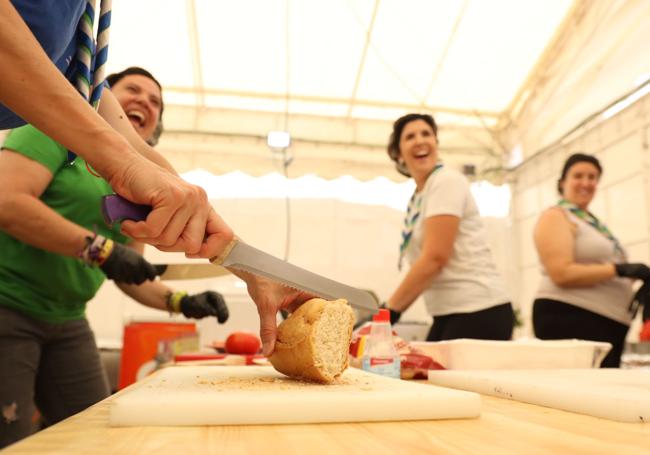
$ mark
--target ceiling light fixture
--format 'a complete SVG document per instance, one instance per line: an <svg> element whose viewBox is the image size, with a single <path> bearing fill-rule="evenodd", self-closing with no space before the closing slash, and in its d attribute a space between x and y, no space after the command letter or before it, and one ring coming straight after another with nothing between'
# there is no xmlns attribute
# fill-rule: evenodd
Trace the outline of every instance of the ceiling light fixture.
<svg viewBox="0 0 650 455"><path fill-rule="evenodd" d="M267 135L267 145L274 151L281 151L288 148L291 144L291 137L289 132L285 131L270 131Z"/></svg>

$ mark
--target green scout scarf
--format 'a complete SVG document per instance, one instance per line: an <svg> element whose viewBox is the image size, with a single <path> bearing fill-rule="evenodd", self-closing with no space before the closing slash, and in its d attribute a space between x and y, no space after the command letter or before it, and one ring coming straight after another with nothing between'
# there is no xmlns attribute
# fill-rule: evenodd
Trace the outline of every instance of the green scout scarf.
<svg viewBox="0 0 650 455"><path fill-rule="evenodd" d="M560 199L557 204L560 207L568 210L577 217L588 223L614 244L615 252L619 253L624 258L626 257L625 253L619 241L611 232L604 223L600 222L591 212L578 207L574 204L564 199Z"/></svg>

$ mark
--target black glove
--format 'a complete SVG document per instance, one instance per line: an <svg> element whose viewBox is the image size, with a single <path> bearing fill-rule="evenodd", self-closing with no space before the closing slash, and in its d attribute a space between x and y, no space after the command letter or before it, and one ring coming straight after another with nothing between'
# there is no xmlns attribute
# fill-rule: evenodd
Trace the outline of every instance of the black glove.
<svg viewBox="0 0 650 455"><path fill-rule="evenodd" d="M157 275L156 268L134 250L115 242L112 251L105 261L99 266L107 278L119 283L140 285L147 280L154 280Z"/></svg>
<svg viewBox="0 0 650 455"><path fill-rule="evenodd" d="M631 314L632 318L634 318L639 307L642 306L642 319L644 322L650 318L650 281L646 281L637 291L630 305L629 310Z"/></svg>
<svg viewBox="0 0 650 455"><path fill-rule="evenodd" d="M402 313L392 309L388 308L390 313L390 321L391 325L395 324L400 320ZM381 308L387 308L385 301L381 306Z"/></svg>
<svg viewBox="0 0 650 455"><path fill-rule="evenodd" d="M215 316L220 324L226 322L229 316L229 312L223 296L219 293L212 291L207 291L199 294L185 296L181 299L180 306L180 310L186 317L191 318L200 319L209 316Z"/></svg>
<svg viewBox="0 0 650 455"><path fill-rule="evenodd" d="M643 280L644 281L650 281L650 268L646 265L642 263L622 263L620 264L615 264L616 272L618 276L623 277Z"/></svg>

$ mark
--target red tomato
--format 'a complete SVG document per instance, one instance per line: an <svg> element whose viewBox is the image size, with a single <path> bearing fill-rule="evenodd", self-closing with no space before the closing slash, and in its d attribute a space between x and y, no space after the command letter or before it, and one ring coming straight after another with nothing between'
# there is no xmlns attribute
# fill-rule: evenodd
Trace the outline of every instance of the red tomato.
<svg viewBox="0 0 650 455"><path fill-rule="evenodd" d="M642 327L639 337L640 341L647 342L645 341L650 341L650 319L645 321L643 326Z"/></svg>
<svg viewBox="0 0 650 455"><path fill-rule="evenodd" d="M246 332L232 332L227 338L225 342L225 349L227 353L234 354L256 354L259 350L261 346L261 342L258 336L252 333Z"/></svg>

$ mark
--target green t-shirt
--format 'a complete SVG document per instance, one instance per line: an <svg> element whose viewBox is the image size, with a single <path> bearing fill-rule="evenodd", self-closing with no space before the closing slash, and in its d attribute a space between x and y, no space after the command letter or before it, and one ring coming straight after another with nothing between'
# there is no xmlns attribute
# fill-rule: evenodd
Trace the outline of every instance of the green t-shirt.
<svg viewBox="0 0 650 455"><path fill-rule="evenodd" d="M86 302L94 296L106 277L99 268L87 266L76 258L64 256L33 247L12 237L4 231L0 231L0 304L41 320L54 323L77 319L84 317ZM101 196L112 193L110 185L104 180L93 175L88 171L84 160L78 156L72 164L67 162L67 150L32 126L28 125L12 130L2 147L19 153L43 165L53 173L52 180L40 198L42 202L70 221L121 243L126 243L130 240L119 233L119 225L115 225L112 229L105 224L101 212Z"/></svg>

